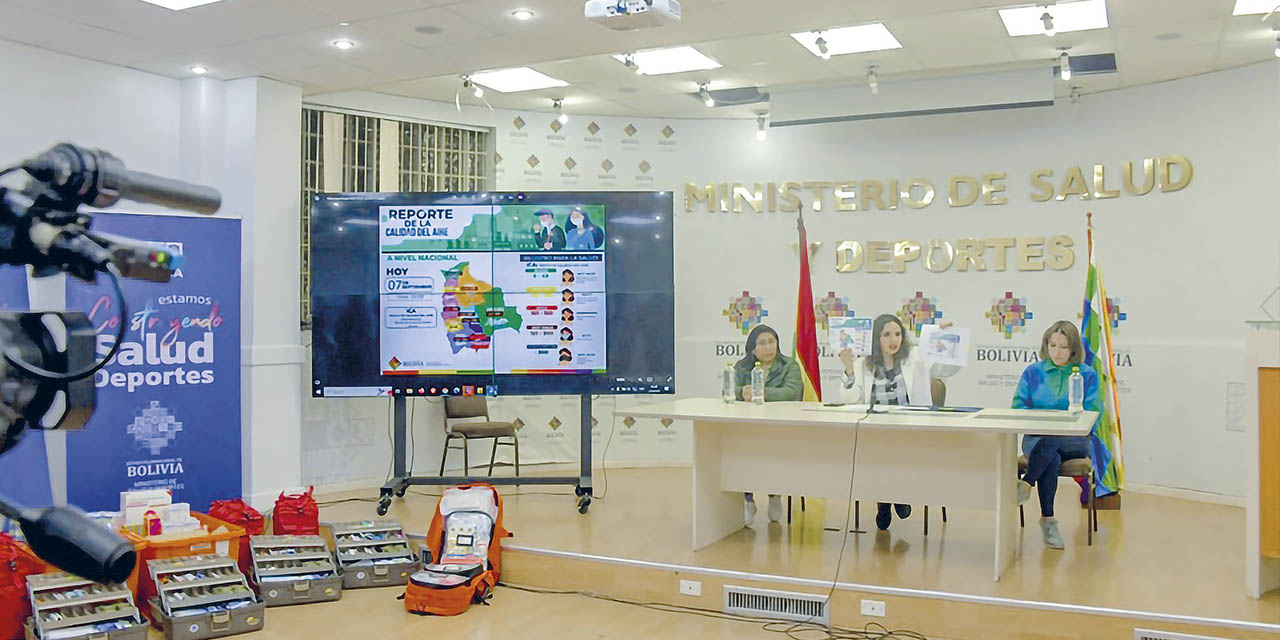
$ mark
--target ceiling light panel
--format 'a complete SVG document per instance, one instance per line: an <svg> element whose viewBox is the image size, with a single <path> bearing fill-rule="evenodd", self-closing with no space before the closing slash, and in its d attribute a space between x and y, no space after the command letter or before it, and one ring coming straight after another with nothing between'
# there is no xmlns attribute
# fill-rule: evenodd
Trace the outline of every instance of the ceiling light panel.
<svg viewBox="0 0 1280 640"><path fill-rule="evenodd" d="M178 11L202 5L212 4L223 0L141 0L144 2L172 10Z"/></svg>
<svg viewBox="0 0 1280 640"><path fill-rule="evenodd" d="M1047 11L1052 17L1052 22L1056 33L1101 29L1108 27L1107 7L1105 0L1082 0L1073 2L1057 2L1046 9L1043 4L1012 8L1000 9L999 14L1007 31L1010 36L1045 35L1045 25L1041 18Z"/></svg>
<svg viewBox="0 0 1280 640"><path fill-rule="evenodd" d="M566 82L546 75L527 67L512 68L474 73L470 77L473 82L502 93L510 93L540 89L567 86Z"/></svg>
<svg viewBox="0 0 1280 640"><path fill-rule="evenodd" d="M721 68L721 64L693 47L685 45L677 47L636 52L632 56L635 63L638 67L637 73L644 75L658 75ZM627 54L614 54L613 58L625 64Z"/></svg>
<svg viewBox="0 0 1280 640"><path fill-rule="evenodd" d="M896 49L903 47L883 23L873 23L871 24L835 28L819 31L792 33L790 36L816 56L825 57L817 43L819 37L823 38L830 56Z"/></svg>
<svg viewBox="0 0 1280 640"><path fill-rule="evenodd" d="M1266 14L1272 12L1277 6L1277 0L1236 0L1233 12L1233 16L1261 14Z"/></svg>

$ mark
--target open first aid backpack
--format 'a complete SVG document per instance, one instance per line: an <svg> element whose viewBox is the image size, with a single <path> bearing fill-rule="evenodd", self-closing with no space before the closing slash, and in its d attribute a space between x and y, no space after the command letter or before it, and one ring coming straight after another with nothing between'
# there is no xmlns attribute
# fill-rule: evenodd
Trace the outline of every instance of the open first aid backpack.
<svg viewBox="0 0 1280 640"><path fill-rule="evenodd" d="M455 615L465 612L473 602L484 602L499 580L501 540L511 535L502 525L502 499L493 486L486 484L473 484L448 488L444 491L431 521L423 548L429 557L422 570L411 576L404 597L405 609L411 613L441 615Z"/></svg>

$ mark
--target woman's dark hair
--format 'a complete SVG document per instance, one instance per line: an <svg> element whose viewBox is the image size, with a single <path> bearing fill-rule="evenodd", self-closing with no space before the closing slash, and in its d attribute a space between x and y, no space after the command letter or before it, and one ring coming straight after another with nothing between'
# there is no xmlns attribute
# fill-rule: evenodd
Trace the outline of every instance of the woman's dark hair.
<svg viewBox="0 0 1280 640"><path fill-rule="evenodd" d="M743 358L739 360L735 367L741 369L752 369L757 359L754 353L759 337L764 333L772 334L774 338L778 343L778 353L777 357L780 361L786 357L782 354L781 347L781 341L776 331L767 325L762 324L755 327L749 334L746 343L746 352Z"/></svg>
<svg viewBox="0 0 1280 640"><path fill-rule="evenodd" d="M561 362L567 362L571 361L572 357L572 353L568 348L563 348L559 350L559 358Z"/></svg>
<svg viewBox="0 0 1280 640"><path fill-rule="evenodd" d="M562 319L572 321L574 318L574 314L572 310L568 308L563 308L561 314L562 312Z"/></svg>
<svg viewBox="0 0 1280 640"><path fill-rule="evenodd" d="M894 363L899 364L907 358L911 349L911 344L904 323L896 316L892 314L882 314L876 318L873 324L872 339L872 350L871 357L866 360L866 369L873 372L877 364L883 362L883 351L881 345L881 336L886 326L890 323L898 324L902 337L902 341L898 351L894 356Z"/></svg>
<svg viewBox="0 0 1280 640"><path fill-rule="evenodd" d="M572 212L576 211L583 216L583 220L582 227L591 231L594 246L599 246L603 241L603 230L593 223L585 208L579 207L575 207L566 219L565 227L566 237L568 237L569 232L578 228L577 224L573 223L572 218Z"/></svg>
<svg viewBox="0 0 1280 640"><path fill-rule="evenodd" d="M574 292L569 289L564 289L562 292L562 297L567 295L569 301L572 302L575 298Z"/></svg>

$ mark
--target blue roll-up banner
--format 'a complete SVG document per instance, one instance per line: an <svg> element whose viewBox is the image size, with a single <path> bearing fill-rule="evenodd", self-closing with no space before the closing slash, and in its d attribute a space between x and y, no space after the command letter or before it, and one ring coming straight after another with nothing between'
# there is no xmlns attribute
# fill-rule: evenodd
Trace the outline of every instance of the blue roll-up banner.
<svg viewBox="0 0 1280 640"><path fill-rule="evenodd" d="M47 461L44 433L28 430L16 447L0 457L0 470L5 478L3 493L23 505L37 507L48 506L52 500L50 478ZM19 266L0 266L0 312L19 312L28 310L28 293L26 268ZM7 424L0 427L7 428Z"/></svg>
<svg viewBox="0 0 1280 640"><path fill-rule="evenodd" d="M181 255L178 270L169 283L123 280L129 314L122 318L114 293L104 276L93 286L68 278L67 309L85 310L98 333L98 357L109 351L120 321L127 325L120 351L96 376L97 408L83 431L67 434L68 502L88 510L118 510L121 490L172 489L175 502L189 502L192 509L206 511L211 500L241 496L240 322L240 220L163 215L95 214L93 229L165 246Z"/></svg>

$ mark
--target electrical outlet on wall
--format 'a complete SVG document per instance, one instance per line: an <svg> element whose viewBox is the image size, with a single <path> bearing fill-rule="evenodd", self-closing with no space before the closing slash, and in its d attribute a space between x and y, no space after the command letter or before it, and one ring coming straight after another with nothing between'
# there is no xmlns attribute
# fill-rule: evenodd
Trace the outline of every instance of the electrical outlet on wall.
<svg viewBox="0 0 1280 640"><path fill-rule="evenodd" d="M861 602L861 612L863 616L882 617L886 616L886 602L863 599Z"/></svg>
<svg viewBox="0 0 1280 640"><path fill-rule="evenodd" d="M681 579L679 588L681 595L692 596L701 596L701 581L685 580Z"/></svg>

